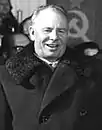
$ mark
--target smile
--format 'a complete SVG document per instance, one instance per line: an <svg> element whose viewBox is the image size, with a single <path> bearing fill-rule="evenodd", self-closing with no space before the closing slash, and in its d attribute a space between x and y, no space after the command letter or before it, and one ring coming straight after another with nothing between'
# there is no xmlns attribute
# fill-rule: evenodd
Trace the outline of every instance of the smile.
<svg viewBox="0 0 102 130"><path fill-rule="evenodd" d="M45 45L51 48L56 48L60 45L56 44L47 44Z"/></svg>

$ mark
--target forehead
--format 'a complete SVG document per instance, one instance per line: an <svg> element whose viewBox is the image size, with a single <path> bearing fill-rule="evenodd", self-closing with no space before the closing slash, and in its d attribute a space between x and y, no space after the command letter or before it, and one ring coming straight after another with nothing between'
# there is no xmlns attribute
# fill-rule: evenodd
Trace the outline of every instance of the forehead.
<svg viewBox="0 0 102 130"><path fill-rule="evenodd" d="M43 26L41 27L46 26L44 27L49 26L54 26L54 25L65 28L68 26L68 22L66 16L61 12L57 10L51 8L47 8L47 9L42 10L38 15L35 20L35 25L38 25L39 27Z"/></svg>

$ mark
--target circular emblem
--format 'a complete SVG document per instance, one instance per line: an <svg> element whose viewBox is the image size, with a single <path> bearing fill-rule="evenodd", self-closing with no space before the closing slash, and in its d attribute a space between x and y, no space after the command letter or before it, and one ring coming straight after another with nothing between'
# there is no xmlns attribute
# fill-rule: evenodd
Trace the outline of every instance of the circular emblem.
<svg viewBox="0 0 102 130"><path fill-rule="evenodd" d="M82 27L81 29L78 25L79 20L76 18L72 18L70 22L69 23L69 29L68 36L74 38L81 38L85 41L90 41L88 37L87 38L86 34L89 28L89 22L87 16L85 15L86 14L79 10L70 10L72 11L68 11L68 13L74 13L75 14L81 19L82 23ZM71 33L71 31L69 30L74 29L76 33Z"/></svg>

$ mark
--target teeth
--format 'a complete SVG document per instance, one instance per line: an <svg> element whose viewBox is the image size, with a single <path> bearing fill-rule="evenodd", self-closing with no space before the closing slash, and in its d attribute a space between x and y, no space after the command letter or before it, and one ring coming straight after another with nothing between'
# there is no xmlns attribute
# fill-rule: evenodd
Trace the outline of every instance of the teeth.
<svg viewBox="0 0 102 130"><path fill-rule="evenodd" d="M52 47L57 47L59 45L55 45L47 44L47 46Z"/></svg>

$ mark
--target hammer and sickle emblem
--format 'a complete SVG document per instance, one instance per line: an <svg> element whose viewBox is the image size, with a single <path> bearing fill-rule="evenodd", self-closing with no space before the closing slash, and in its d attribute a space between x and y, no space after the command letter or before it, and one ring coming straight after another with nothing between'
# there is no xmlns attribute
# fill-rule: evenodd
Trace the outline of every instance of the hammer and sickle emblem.
<svg viewBox="0 0 102 130"><path fill-rule="evenodd" d="M78 15L81 19L82 21L82 25L83 27L82 28L78 27L78 23L77 25L78 21L78 19L74 18L69 22L69 29L68 36L74 38L81 38L85 41L90 41L88 37L87 38L86 34L89 28L89 23L88 19L84 13L80 11L76 10L70 10L72 11L68 11L68 13L74 13ZM71 34L70 29L74 29L76 32L77 33L72 33Z"/></svg>

